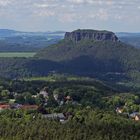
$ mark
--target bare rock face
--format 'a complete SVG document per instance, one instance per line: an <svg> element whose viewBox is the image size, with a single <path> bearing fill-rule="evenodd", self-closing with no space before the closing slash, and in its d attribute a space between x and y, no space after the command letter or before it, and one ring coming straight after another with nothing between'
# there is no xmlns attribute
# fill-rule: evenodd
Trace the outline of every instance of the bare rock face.
<svg viewBox="0 0 140 140"><path fill-rule="evenodd" d="M118 40L118 38L115 34L115 33L107 31L103 31L91 30L79 30L81 29L71 32L66 32L65 37L66 40L71 40L75 42L76 44L78 41L85 40L100 41L110 41L117 42Z"/></svg>

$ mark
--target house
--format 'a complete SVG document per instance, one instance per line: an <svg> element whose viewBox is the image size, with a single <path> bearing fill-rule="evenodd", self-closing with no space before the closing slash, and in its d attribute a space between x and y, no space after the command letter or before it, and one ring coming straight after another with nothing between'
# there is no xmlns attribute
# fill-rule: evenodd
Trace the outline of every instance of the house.
<svg viewBox="0 0 140 140"><path fill-rule="evenodd" d="M32 95L33 98L37 98L37 95Z"/></svg>
<svg viewBox="0 0 140 140"><path fill-rule="evenodd" d="M53 120L60 120L58 121L63 122L67 119L66 118L63 113L55 113L51 114L43 115L44 118L47 118Z"/></svg>
<svg viewBox="0 0 140 140"><path fill-rule="evenodd" d="M36 105L23 105L22 104L21 109L26 110L37 110L38 108L38 106Z"/></svg>
<svg viewBox="0 0 140 140"><path fill-rule="evenodd" d="M72 99L71 96L67 96L64 98L68 101L70 101Z"/></svg>
<svg viewBox="0 0 140 140"><path fill-rule="evenodd" d="M130 118L136 121L139 121L140 119L140 113L138 112L133 112L135 113L131 113L129 116Z"/></svg>
<svg viewBox="0 0 140 140"><path fill-rule="evenodd" d="M72 118L73 117L73 113L71 112L67 112L65 114L64 112L64 116L66 117L66 119Z"/></svg>
<svg viewBox="0 0 140 140"><path fill-rule="evenodd" d="M60 101L59 105L61 106L64 105L64 101Z"/></svg>
<svg viewBox="0 0 140 140"><path fill-rule="evenodd" d="M123 113L123 108L121 108L117 107L116 109L116 113L121 114Z"/></svg>
<svg viewBox="0 0 140 140"><path fill-rule="evenodd" d="M11 104L15 103L15 99L10 99L9 102Z"/></svg>
<svg viewBox="0 0 140 140"><path fill-rule="evenodd" d="M5 110L10 109L10 105L8 104L0 104L0 111L1 111Z"/></svg>
<svg viewBox="0 0 140 140"><path fill-rule="evenodd" d="M43 95L44 98L48 98L49 96L47 91L43 90L41 91L40 91L39 95Z"/></svg>
<svg viewBox="0 0 140 140"><path fill-rule="evenodd" d="M23 106L21 104L15 103L13 104L11 104L10 107L12 109L19 109Z"/></svg>
<svg viewBox="0 0 140 140"><path fill-rule="evenodd" d="M139 121L140 119L140 114L135 116L135 121Z"/></svg>
<svg viewBox="0 0 140 140"><path fill-rule="evenodd" d="M58 101L58 94L53 94L54 99L57 101Z"/></svg>

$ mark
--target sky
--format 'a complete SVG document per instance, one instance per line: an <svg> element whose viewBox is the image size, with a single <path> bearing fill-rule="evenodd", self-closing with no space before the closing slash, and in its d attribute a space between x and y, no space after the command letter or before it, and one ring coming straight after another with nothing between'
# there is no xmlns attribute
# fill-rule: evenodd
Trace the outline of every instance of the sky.
<svg viewBox="0 0 140 140"><path fill-rule="evenodd" d="M0 29L11 29L23 31L54 31L58 30L67 31L71 31L77 29L91 29L104 30L108 30L116 32L140 32L140 0L0 0Z"/></svg>

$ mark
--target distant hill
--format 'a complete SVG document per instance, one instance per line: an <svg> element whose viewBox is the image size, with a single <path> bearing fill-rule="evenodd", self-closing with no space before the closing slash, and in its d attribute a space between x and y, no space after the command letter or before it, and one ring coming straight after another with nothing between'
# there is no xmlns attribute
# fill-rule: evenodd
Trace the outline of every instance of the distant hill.
<svg viewBox="0 0 140 140"><path fill-rule="evenodd" d="M63 39L64 35L64 33L63 31L49 32L24 32L11 30L5 29L0 29L0 51L3 52L12 52L19 51L17 52L33 51L35 52L45 47L58 42L59 40Z"/></svg>
<svg viewBox="0 0 140 140"><path fill-rule="evenodd" d="M121 32L123 33L116 33L120 40L125 43L132 45L138 48L140 48L140 33L125 33Z"/></svg>
<svg viewBox="0 0 140 140"><path fill-rule="evenodd" d="M64 36L65 32L63 31L58 31L50 32L52 31L42 32L28 32L18 31L6 29L0 29L0 38L10 37L17 36L42 36L53 35Z"/></svg>
<svg viewBox="0 0 140 140"><path fill-rule="evenodd" d="M84 30L77 30L70 33L67 32L65 35L65 39L56 44L42 50L36 55L36 57L44 59L47 59L55 61L62 61L62 60L66 61L67 59L69 60L83 55L84 56L88 55L88 54L92 55L90 50L94 51L94 49L101 49L100 52L102 52L103 48L104 47L116 45L120 43L117 37L114 33L106 31L85 30ZM117 48L116 46L115 48Z"/></svg>
<svg viewBox="0 0 140 140"><path fill-rule="evenodd" d="M88 57L92 59L107 60L115 60L120 61L128 59L129 61L130 62L136 60L139 56L140 50L135 48L134 47L121 42L116 35L112 32L104 31L84 30L77 30L70 33L66 33L65 36L65 38L63 40L56 44L46 48L37 53L36 57L37 57L41 59L45 59L53 61L63 62L79 58L80 57Z"/></svg>
<svg viewBox="0 0 140 140"><path fill-rule="evenodd" d="M140 33L135 33L123 32L116 32L118 33L114 33L119 37L127 37L136 36L134 37L140 36Z"/></svg>

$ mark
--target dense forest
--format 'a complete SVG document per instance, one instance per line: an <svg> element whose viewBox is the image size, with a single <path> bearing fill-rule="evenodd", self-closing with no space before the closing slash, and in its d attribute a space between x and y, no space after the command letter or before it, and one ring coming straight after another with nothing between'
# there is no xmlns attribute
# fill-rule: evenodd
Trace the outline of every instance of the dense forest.
<svg viewBox="0 0 140 140"><path fill-rule="evenodd" d="M77 108L77 111L74 117L69 120L70 121L65 124L60 124L59 122L55 121L50 121L42 118L38 114L33 120L33 116L36 113L32 114L25 112L3 112L0 116L0 126L1 124L0 133L0 139L3 140L36 140L63 140L61 139L70 140L119 140L138 140L140 136L139 130L140 128L140 123L138 122L134 122L130 120L117 116L116 116L112 113L90 109L86 109L78 110Z"/></svg>

